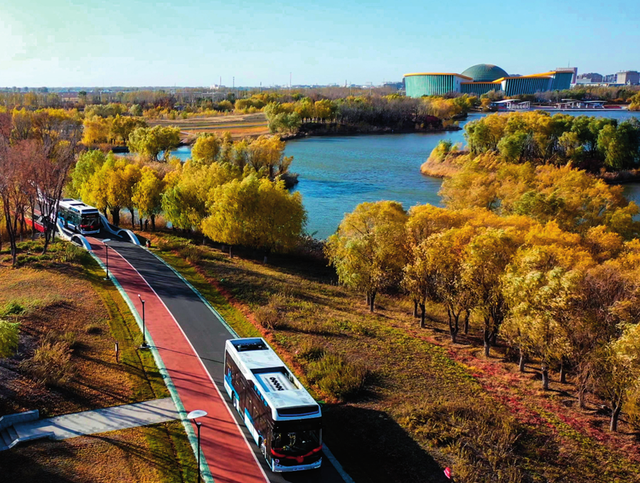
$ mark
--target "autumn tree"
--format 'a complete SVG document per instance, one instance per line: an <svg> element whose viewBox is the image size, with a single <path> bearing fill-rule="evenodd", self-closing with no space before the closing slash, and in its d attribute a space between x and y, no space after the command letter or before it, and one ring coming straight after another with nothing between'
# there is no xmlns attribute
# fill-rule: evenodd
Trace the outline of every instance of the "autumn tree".
<svg viewBox="0 0 640 483"><path fill-rule="evenodd" d="M167 160L170 152L179 146L180 140L180 128L169 126L165 127L158 125L151 128L139 127L130 133L127 143L130 151L152 160L158 160L158 156L160 152L164 152L164 160Z"/></svg>
<svg viewBox="0 0 640 483"><path fill-rule="evenodd" d="M502 275L518 247L516 240L509 233L502 229L490 228L475 237L465 249L465 258L462 266L464 283L475 295L475 305L483 319L483 342L485 356L489 356L491 346L495 344L501 326L507 312L506 301L503 294Z"/></svg>
<svg viewBox="0 0 640 483"><path fill-rule="evenodd" d="M253 174L241 180L235 179L210 191L208 205L209 216L202 223L203 233L213 240L231 245L242 245L263 250L267 253L274 252L288 252L296 246L306 223L306 213L303 207L300 193L290 193L286 190L282 181L273 182L265 178L259 179Z"/></svg>
<svg viewBox="0 0 640 483"><path fill-rule="evenodd" d="M17 351L19 340L19 323L12 323L6 320L0 319L0 359L10 357Z"/></svg>
<svg viewBox="0 0 640 483"><path fill-rule="evenodd" d="M198 137L192 148L191 153L192 160L195 165L209 165L216 161L221 150L223 141L214 133L201 133Z"/></svg>
<svg viewBox="0 0 640 483"><path fill-rule="evenodd" d="M376 296L380 291L398 284L401 279L405 260L404 250L406 214L400 203L389 201L381 201L373 203L360 203L352 213L346 214L335 234L328 238L325 251L330 262L336 269L340 282L355 289L365 292L370 311L374 310Z"/></svg>
<svg viewBox="0 0 640 483"><path fill-rule="evenodd" d="M133 188L132 198L132 202L135 208L139 211L142 224L142 216L151 220L152 231L155 231L155 218L162 210L162 196L165 185L164 180L160 178L157 172L149 166L145 166L141 168L140 178Z"/></svg>

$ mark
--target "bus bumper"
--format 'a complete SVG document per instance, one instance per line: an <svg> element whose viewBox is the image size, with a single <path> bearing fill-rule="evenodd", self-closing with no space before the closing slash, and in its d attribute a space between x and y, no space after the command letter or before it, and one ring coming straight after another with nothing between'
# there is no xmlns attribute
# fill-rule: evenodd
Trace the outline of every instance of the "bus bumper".
<svg viewBox="0 0 640 483"><path fill-rule="evenodd" d="M310 464L305 465L287 466L282 466L275 462L275 458L272 462L272 468L271 468L273 472L291 472L308 470L317 469L321 467L322 459L321 457L319 460Z"/></svg>

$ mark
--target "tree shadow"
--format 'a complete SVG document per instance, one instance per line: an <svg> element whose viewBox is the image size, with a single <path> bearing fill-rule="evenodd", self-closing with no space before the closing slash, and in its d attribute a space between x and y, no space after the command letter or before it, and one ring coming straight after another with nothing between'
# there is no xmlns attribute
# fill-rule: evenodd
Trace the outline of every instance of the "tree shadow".
<svg viewBox="0 0 640 483"><path fill-rule="evenodd" d="M344 468L355 481L371 483L396 481L406 483L448 483L439 464L400 426L384 411L356 407L347 404L323 406L323 433L326 437L326 442L339 461L347 463Z"/></svg>

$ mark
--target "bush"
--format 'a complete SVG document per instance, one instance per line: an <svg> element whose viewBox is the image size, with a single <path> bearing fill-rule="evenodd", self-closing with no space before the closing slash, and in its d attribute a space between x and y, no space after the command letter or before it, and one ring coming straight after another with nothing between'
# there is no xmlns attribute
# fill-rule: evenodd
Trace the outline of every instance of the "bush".
<svg viewBox="0 0 640 483"><path fill-rule="evenodd" d="M254 311L254 315L258 323L268 330L281 329L287 327L287 322L284 313L286 305L286 296L278 293L271 296L268 305L260 307Z"/></svg>
<svg viewBox="0 0 640 483"><path fill-rule="evenodd" d="M88 256L88 252L84 249L79 247L72 243L67 243L60 257L62 262L71 263L80 263L85 260Z"/></svg>
<svg viewBox="0 0 640 483"><path fill-rule="evenodd" d="M307 376L310 381L315 384L324 392L340 400L344 400L352 398L358 395L364 388L368 374L368 371L363 367L349 362L339 355L331 354L327 354L320 359L309 364L307 368Z"/></svg>
<svg viewBox="0 0 640 483"><path fill-rule="evenodd" d="M92 335L97 335L102 333L102 325L101 325L97 323L93 323L88 325L86 329L86 333Z"/></svg>
<svg viewBox="0 0 640 483"><path fill-rule="evenodd" d="M0 358L4 358L12 356L17 351L19 340L19 323L13 323L0 319Z"/></svg>
<svg viewBox="0 0 640 483"><path fill-rule="evenodd" d="M191 264L199 264L202 260L203 256L201 250L193 245L188 244L179 250L180 255Z"/></svg>
<svg viewBox="0 0 640 483"><path fill-rule="evenodd" d="M15 301L11 301L5 305L0 315L5 316L13 315L18 316L24 314L26 310L23 305Z"/></svg>
<svg viewBox="0 0 640 483"><path fill-rule="evenodd" d="M43 337L41 341L42 345L49 343L50 344L54 344L60 342L66 344L70 351L72 351L78 347L78 343L76 335L74 332L68 332L48 331Z"/></svg>
<svg viewBox="0 0 640 483"><path fill-rule="evenodd" d="M308 362L321 360L325 356L326 352L324 347L313 343L312 341L305 340L301 345L296 352L296 354L299 358Z"/></svg>
<svg viewBox="0 0 640 483"><path fill-rule="evenodd" d="M34 353L33 357L24 361L20 364L20 368L30 375L33 379L42 384L49 386L60 386L71 380L73 376L73 369L71 361L71 350L68 343L61 341L57 342L44 342Z"/></svg>

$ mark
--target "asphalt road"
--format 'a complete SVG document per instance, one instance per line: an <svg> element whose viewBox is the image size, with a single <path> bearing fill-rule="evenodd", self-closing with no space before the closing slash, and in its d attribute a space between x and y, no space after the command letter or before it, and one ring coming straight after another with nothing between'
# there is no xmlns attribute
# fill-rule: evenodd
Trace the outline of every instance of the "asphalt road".
<svg viewBox="0 0 640 483"><path fill-rule="evenodd" d="M109 245L128 261L150 285L171 312L194 348L223 397L226 404L230 407L230 402L223 385L224 341L234 337L225 326L191 289L170 269L145 249L126 242L118 241L113 237ZM252 444L252 438L236 411L231 412L242 430L250 446L271 482L344 483L344 479L325 455L320 470L289 473L273 473L268 467L256 445Z"/></svg>

